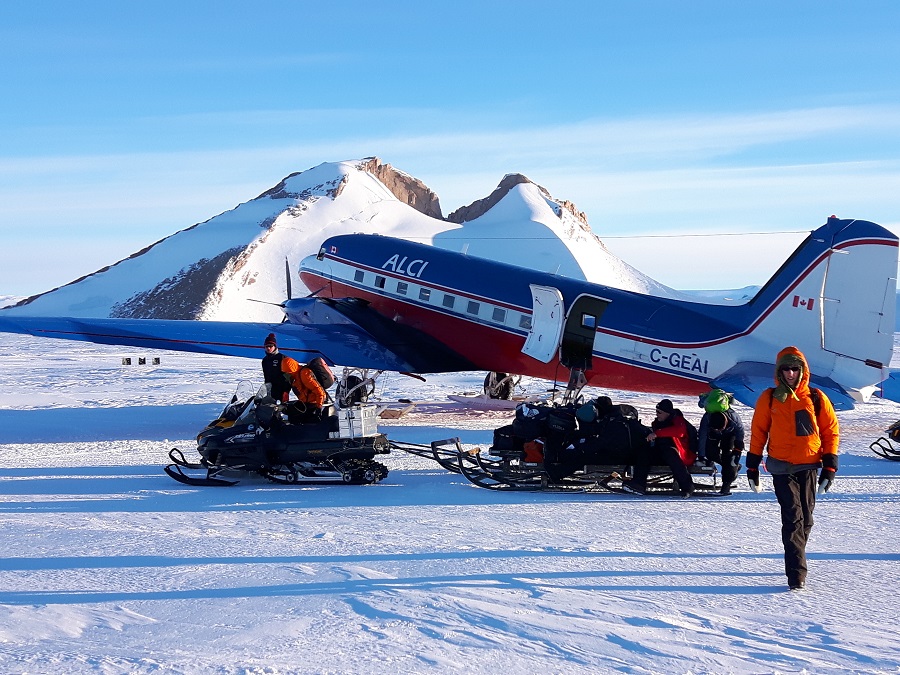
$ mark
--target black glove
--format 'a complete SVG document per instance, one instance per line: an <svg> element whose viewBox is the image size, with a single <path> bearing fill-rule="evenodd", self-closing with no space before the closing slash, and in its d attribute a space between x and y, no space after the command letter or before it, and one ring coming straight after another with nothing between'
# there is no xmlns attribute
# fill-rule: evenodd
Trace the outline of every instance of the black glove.
<svg viewBox="0 0 900 675"><path fill-rule="evenodd" d="M830 468L823 468L820 473L818 481L817 495L821 495L827 492L833 484L835 476L835 470Z"/></svg>
<svg viewBox="0 0 900 675"><path fill-rule="evenodd" d="M762 455L758 455L753 453L748 453L746 457L746 475L751 489L755 492L760 492L759 475L760 477L759 469L762 459Z"/></svg>
<svg viewBox="0 0 900 675"><path fill-rule="evenodd" d="M825 493L832 487L838 466L838 455L829 453L822 456L822 463L823 467L819 475L817 493L820 495Z"/></svg>
<svg viewBox="0 0 900 675"><path fill-rule="evenodd" d="M310 417L316 421L321 421L323 417L323 408L319 407L315 407L310 410Z"/></svg>
<svg viewBox="0 0 900 675"><path fill-rule="evenodd" d="M746 474L750 488L755 492L758 493L760 492L760 473L758 469L753 469L749 468L746 470Z"/></svg>

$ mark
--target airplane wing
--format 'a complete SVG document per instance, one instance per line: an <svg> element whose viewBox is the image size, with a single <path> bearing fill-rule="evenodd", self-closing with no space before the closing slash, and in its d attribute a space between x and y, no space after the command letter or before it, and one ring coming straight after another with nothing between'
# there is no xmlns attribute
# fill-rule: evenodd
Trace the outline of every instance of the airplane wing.
<svg viewBox="0 0 900 675"><path fill-rule="evenodd" d="M322 355L329 363L403 372L415 370L412 364L377 341L366 331L350 323L333 326L303 326L287 323L276 324L236 322L139 319L111 319L3 316L0 312L0 332L27 334L39 337L58 338L105 344L255 358L263 358L262 343L268 333L276 333L279 350L304 361Z"/></svg>
<svg viewBox="0 0 900 675"><path fill-rule="evenodd" d="M751 407L755 407L756 402L762 392L774 385L773 374L775 370L775 363L753 362L740 362L733 367L712 381L711 386L734 394L735 398L742 403ZM824 392L832 403L835 410L853 410L855 403L851 396L839 385L829 378L821 378L811 375L810 384Z"/></svg>

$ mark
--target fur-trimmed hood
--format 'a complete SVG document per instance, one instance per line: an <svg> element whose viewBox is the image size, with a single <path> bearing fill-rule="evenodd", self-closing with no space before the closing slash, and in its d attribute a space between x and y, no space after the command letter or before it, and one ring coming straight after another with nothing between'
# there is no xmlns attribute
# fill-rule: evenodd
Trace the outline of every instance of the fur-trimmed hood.
<svg viewBox="0 0 900 675"><path fill-rule="evenodd" d="M772 396L783 403L789 395L797 399L797 394L809 392L809 382L810 376L809 367L804 355L799 349L793 346L787 346L778 353L776 361L774 377L776 385ZM800 378L796 387L792 389L785 380L781 372L781 367L787 365L795 365L801 368Z"/></svg>

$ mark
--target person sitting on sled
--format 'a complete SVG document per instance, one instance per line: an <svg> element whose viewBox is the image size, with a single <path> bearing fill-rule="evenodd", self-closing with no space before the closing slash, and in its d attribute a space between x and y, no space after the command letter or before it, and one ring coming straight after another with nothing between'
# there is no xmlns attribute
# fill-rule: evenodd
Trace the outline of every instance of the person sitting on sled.
<svg viewBox="0 0 900 675"><path fill-rule="evenodd" d="M694 484L687 467L694 463L696 458L690 447L688 427L681 411L675 408L671 400L663 399L656 407L656 418L651 424L651 432L646 439L650 445L650 450L642 455L635 464L633 478L622 485L622 489L633 494L646 494L646 484L651 465L660 460L664 461L671 469L682 497L688 498L694 493Z"/></svg>

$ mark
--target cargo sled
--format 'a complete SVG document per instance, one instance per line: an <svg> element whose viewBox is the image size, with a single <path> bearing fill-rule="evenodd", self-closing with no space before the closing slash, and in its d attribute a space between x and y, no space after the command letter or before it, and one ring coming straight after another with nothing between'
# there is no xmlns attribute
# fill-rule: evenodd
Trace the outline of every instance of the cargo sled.
<svg viewBox="0 0 900 675"><path fill-rule="evenodd" d="M499 490L550 491L596 491L619 492L624 481L631 477L636 462L649 460L651 465L647 486L648 494L678 494L670 468L656 456L645 439L651 429L641 424L636 409L629 405L614 405L608 400L558 406L534 404L519 405L513 423L495 430L492 445L488 450L464 450L456 437L433 442L430 448L414 453L434 459L446 469L460 473L478 487ZM711 463L700 463L687 467L694 480L695 494L716 493L720 487L717 468Z"/></svg>

